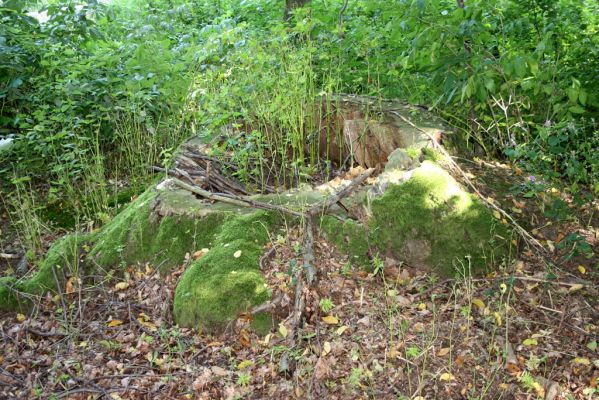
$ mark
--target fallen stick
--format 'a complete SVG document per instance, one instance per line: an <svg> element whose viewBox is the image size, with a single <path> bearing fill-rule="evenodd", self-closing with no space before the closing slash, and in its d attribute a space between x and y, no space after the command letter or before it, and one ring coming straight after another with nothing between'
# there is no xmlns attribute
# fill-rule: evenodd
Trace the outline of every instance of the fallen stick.
<svg viewBox="0 0 599 400"><path fill-rule="evenodd" d="M207 199L231 204L243 207L255 208L273 211L277 211L298 217L305 217L304 213L289 209L281 206L265 203L257 202L248 198L234 195L227 195L217 194L186 183L176 178L172 178L173 183L181 188L201 196Z"/></svg>
<svg viewBox="0 0 599 400"><path fill-rule="evenodd" d="M0 253L0 258L9 259L17 259L21 258L21 255L17 254L7 253Z"/></svg>

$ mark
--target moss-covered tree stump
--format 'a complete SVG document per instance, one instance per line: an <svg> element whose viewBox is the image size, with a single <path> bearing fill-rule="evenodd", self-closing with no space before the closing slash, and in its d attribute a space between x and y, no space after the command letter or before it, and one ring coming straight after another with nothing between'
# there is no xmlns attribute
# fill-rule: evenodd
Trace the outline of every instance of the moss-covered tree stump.
<svg viewBox="0 0 599 400"><path fill-rule="evenodd" d="M68 276L74 276L84 269L100 272L119 271L125 266L148 263L166 274L173 266L186 265L175 292L173 314L178 325L219 332L241 312L246 312L270 299L271 292L258 265L264 246L277 228L298 223L298 219L273 211L260 211L253 208L203 200L166 180L142 194L99 231L91 235L69 236L53 245L33 277L19 280L13 277L0 278L0 310L12 310L29 306L29 297L57 290ZM360 104L350 101L351 107L345 110L336 124L342 126L346 138L361 137L353 141L359 154L353 159L364 167L377 166L384 169L375 180L343 201L350 209L349 214L339 208L330 210L337 216L323 215L318 222L318 229L356 264L369 266L373 257L391 257L413 267L443 275L479 273L495 266L509 253L510 230L495 218L478 198L468 193L435 160L434 151L427 150L430 135L443 129L436 123L417 129L404 121L413 114L414 109L391 102L385 104L377 121L365 120L364 114L354 110ZM334 190L331 184L280 193L252 196L253 201L281 205L298 210L304 210L322 201ZM209 250L199 258L185 257L202 249ZM187 145L203 146L200 140L191 140Z"/></svg>

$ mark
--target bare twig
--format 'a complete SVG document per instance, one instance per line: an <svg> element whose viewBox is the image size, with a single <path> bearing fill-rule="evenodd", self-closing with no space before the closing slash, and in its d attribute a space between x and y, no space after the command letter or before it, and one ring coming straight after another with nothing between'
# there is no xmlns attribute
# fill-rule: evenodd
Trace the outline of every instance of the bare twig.
<svg viewBox="0 0 599 400"><path fill-rule="evenodd" d="M4 253L0 253L0 258L9 259L18 259L22 256L20 254Z"/></svg>

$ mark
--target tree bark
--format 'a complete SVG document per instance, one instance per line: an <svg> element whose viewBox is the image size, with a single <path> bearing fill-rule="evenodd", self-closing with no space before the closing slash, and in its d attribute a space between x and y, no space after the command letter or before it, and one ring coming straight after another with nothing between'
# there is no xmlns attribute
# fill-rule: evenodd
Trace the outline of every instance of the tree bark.
<svg viewBox="0 0 599 400"><path fill-rule="evenodd" d="M312 0L286 0L285 6L284 19L286 21L290 19L292 15L292 12L295 8L302 7L309 3Z"/></svg>

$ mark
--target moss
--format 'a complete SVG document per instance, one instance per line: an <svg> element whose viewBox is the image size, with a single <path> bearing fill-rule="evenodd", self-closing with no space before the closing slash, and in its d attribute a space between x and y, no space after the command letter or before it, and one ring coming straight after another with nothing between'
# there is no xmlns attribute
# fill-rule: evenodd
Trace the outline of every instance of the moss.
<svg viewBox="0 0 599 400"><path fill-rule="evenodd" d="M444 161L445 157L442 153L435 149L427 147L428 148L423 148L421 149L422 153L421 158L422 156L423 161L429 161L439 163Z"/></svg>
<svg viewBox="0 0 599 400"><path fill-rule="evenodd" d="M98 233L98 238L91 250L89 256L98 265L105 268L112 267L121 263L129 264L150 262L164 270L179 264L184 260L185 254L196 249L209 246L223 218L222 213L210 213L200 218L182 213L178 215L174 215L157 218L152 212L152 206L157 194L153 188L146 191L130 204Z"/></svg>
<svg viewBox="0 0 599 400"><path fill-rule="evenodd" d="M482 271L507 253L509 241L509 233L506 227L494 219L488 209L475 197L463 191L448 173L430 161L425 161L422 166L414 171L412 178L403 184L390 187L383 197L373 200L372 207L373 218L370 222L370 240L380 253L388 254L412 264L422 264L444 275L452 275L456 270L469 269L474 273Z"/></svg>
<svg viewBox="0 0 599 400"><path fill-rule="evenodd" d="M68 235L58 241L52 245L43 261L37 266L37 271L31 278L27 279L18 280L13 277L10 277L0 280L0 309L5 310L26 309L30 304L29 295L42 295L48 291L56 291L57 287L57 283L62 286L67 275L76 275L79 270L79 256L81 247L90 237L83 235Z"/></svg>
<svg viewBox="0 0 599 400"><path fill-rule="evenodd" d="M251 324L252 329L258 334L262 336L268 334L275 324L275 321L273 317L270 313L263 312L255 315L253 317Z"/></svg>
<svg viewBox="0 0 599 400"><path fill-rule="evenodd" d="M362 267L366 267L370 266L369 255L369 251L368 234L366 228L355 221L351 220L341 221L331 216L324 216L321 220L320 226L329 241L336 245L338 249L350 257L350 261Z"/></svg>
<svg viewBox="0 0 599 400"><path fill-rule="evenodd" d="M245 215L231 214L227 217L215 239L214 245L207 254L191 265L182 276L176 290L174 302L174 314L177 323L182 326L193 327L215 332L224 329L229 321L233 320L238 314L266 301L271 297L259 268L259 262L264 244L268 241L268 233L280 220L275 214L260 211Z"/></svg>

